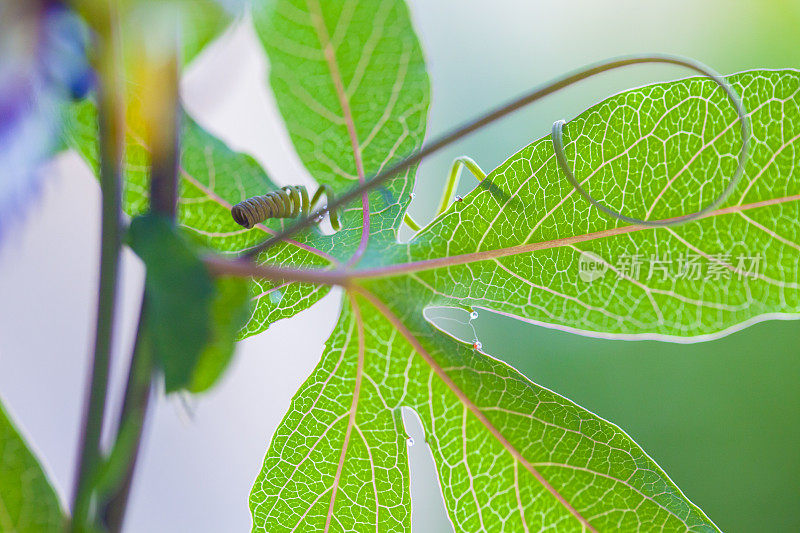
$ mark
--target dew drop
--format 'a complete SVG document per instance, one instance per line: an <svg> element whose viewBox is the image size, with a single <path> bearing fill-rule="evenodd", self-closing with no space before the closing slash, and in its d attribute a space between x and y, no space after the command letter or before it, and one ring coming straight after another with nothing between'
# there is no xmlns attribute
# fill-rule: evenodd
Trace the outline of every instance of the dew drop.
<svg viewBox="0 0 800 533"><path fill-rule="evenodd" d="M481 342L476 340L473 344L473 349L480 351L482 348L482 344Z"/></svg>
<svg viewBox="0 0 800 533"><path fill-rule="evenodd" d="M459 202L463 201L463 197L459 196L461 195L456 195L455 197L455 201L458 202Z"/></svg>
<svg viewBox="0 0 800 533"><path fill-rule="evenodd" d="M471 320L474 320L478 318L478 316L479 316L477 311L473 310L469 315Z"/></svg>
<svg viewBox="0 0 800 533"><path fill-rule="evenodd" d="M414 192L411 192L409 195L410 199L415 199L416 195Z"/></svg>
<svg viewBox="0 0 800 533"><path fill-rule="evenodd" d="M413 446L415 442L412 436L407 439L407 445L409 446Z"/></svg>
<svg viewBox="0 0 800 533"><path fill-rule="evenodd" d="M269 294L269 298L271 303L276 304L280 303L283 297L283 292L279 290L274 290Z"/></svg>

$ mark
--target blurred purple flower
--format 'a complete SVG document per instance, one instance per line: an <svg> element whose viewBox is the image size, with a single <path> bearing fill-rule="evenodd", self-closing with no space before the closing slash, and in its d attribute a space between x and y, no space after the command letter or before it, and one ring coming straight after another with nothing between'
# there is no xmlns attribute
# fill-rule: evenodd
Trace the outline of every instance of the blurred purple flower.
<svg viewBox="0 0 800 533"><path fill-rule="evenodd" d="M60 106L70 99L84 97L92 87L94 77L86 57L88 34L79 18L58 1L0 0L0 243L3 239L11 222L21 216L36 198L41 185L40 165L58 148Z"/></svg>

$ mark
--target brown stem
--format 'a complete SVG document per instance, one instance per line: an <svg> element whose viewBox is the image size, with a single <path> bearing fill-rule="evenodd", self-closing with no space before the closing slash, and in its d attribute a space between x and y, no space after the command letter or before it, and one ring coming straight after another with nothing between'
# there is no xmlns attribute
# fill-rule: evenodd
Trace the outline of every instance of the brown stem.
<svg viewBox="0 0 800 533"><path fill-rule="evenodd" d="M347 286L353 276L353 271L339 269L335 270L301 269L280 267L267 265L258 265L248 260L232 260L224 259L218 256L208 256L203 260L212 275L218 276L223 275L229 275L241 277L251 277L269 279L279 281L289 281L327 285L334 285Z"/></svg>

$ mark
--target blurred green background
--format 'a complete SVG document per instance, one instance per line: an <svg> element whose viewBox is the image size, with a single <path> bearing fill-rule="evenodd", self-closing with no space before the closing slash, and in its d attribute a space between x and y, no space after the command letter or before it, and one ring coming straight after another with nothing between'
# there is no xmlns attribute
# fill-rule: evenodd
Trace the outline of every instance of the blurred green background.
<svg viewBox="0 0 800 533"><path fill-rule="evenodd" d="M594 339L525 324L484 312L474 324L485 351L512 364L536 382L560 393L623 428L665 469L679 487L725 531L800 531L800 322L765 322L713 342L686 345L648 341L629 342ZM674 53L694 57L724 74L755 68L800 68L800 2L793 0L595 1L525 2L502 0L493 2L412 0L410 6L425 50L434 88L428 136L439 133L566 71L614 55L644 52ZM495 125L422 164L411 212L419 220L429 220L451 161L461 154L471 155L487 172L530 141L548 134L553 120L570 117L614 92L648 82L687 76L685 71L655 67L613 73L568 90ZM462 178L460 193L467 193L477 182ZM452 330L472 340L470 330Z"/></svg>

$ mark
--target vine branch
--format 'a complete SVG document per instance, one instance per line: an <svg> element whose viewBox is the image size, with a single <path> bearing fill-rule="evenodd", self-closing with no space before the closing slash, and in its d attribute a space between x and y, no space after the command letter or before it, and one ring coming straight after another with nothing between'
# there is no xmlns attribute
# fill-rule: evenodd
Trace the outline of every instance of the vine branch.
<svg viewBox="0 0 800 533"><path fill-rule="evenodd" d="M211 255L204 258L204 262L212 275L218 276L227 275L241 277L251 277L269 279L279 281L287 281L318 284L347 286L358 271L341 269L331 270L287 268L269 265L260 265L248 260L228 260L215 255Z"/></svg>
<svg viewBox="0 0 800 533"><path fill-rule="evenodd" d="M84 410L73 498L71 531L83 530L88 520L92 493L91 479L100 461L100 442L105 411L118 275L118 265L121 246L121 169L124 135L124 104L122 100L122 82L119 66L120 44L117 30L118 16L115 3L111 2L98 20L97 35L97 69L99 74L98 107L101 194L102 198L101 219L101 244L98 297L94 349L89 390Z"/></svg>
<svg viewBox="0 0 800 533"><path fill-rule="evenodd" d="M148 144L151 148L150 183L150 212L165 216L174 221L177 212L179 162L180 124L178 85L179 78L178 47L175 41L157 57L148 59L151 63L151 72L146 85L152 98L148 103L145 118L148 129ZM128 373L123 403L119 418L116 446L123 446L130 449L121 482L111 494L100 513L109 532L121 531L133 482L135 469L141 447L146 416L153 389L154 363L152 349L147 338L148 309L146 303L146 294L143 295L134 349ZM121 442L130 437L134 442ZM122 432L127 427L131 433Z"/></svg>
<svg viewBox="0 0 800 533"><path fill-rule="evenodd" d="M653 63L669 64L683 66L714 79L716 75L712 69L692 59L669 55L631 55L617 58L597 63L569 73L562 77L538 87L514 100L491 111L445 134L425 145L415 152L387 169L376 174L362 185L353 188L326 205L247 251L244 257L252 257L314 223L327 212L338 209L384 183L389 179L417 164L430 155L495 121L508 115L525 106L588 78L607 71L638 64Z"/></svg>

